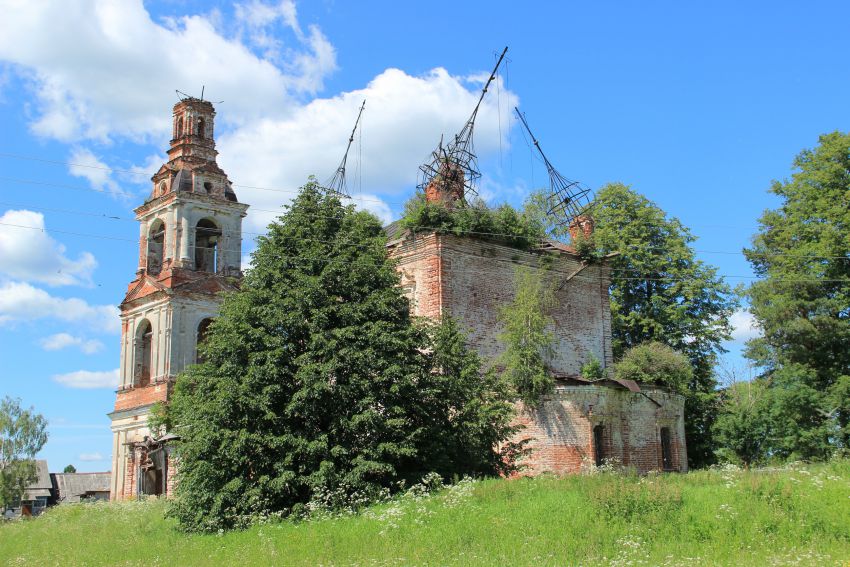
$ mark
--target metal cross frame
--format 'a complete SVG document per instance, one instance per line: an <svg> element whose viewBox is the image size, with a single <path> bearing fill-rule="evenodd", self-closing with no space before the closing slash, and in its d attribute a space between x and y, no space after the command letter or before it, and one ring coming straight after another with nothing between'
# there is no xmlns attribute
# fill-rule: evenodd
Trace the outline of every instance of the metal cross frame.
<svg viewBox="0 0 850 567"><path fill-rule="evenodd" d="M359 110L355 124L351 132L346 150L340 164L332 177L323 188L327 192L345 198L351 198L347 190L346 171L347 157L354 139L355 133L359 124L365 105L365 99Z"/></svg>
<svg viewBox="0 0 850 567"><path fill-rule="evenodd" d="M547 213L554 221L557 226L570 226L578 217L588 214L592 208L593 192L588 188L579 182L568 179L555 169L542 150L538 141L534 136L523 114L515 107L515 112L531 138L546 166L550 182L550 207Z"/></svg>
<svg viewBox="0 0 850 567"><path fill-rule="evenodd" d="M420 166L420 182L416 187L424 190L435 180L439 181L446 176L450 177L449 182L462 182L465 201L471 196L477 196L476 183L481 177L474 148L474 127L478 112L491 83L495 80L497 72L509 48L505 47L499 58L484 87L477 103L471 115L459 133L444 147L442 138L437 148L432 153L428 162ZM457 179L459 172L463 175L463 179Z"/></svg>

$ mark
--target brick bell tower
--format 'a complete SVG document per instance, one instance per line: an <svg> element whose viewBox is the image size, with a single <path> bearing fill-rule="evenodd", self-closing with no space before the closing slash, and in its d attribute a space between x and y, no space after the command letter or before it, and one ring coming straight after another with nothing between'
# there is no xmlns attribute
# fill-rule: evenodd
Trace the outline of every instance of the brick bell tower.
<svg viewBox="0 0 850 567"><path fill-rule="evenodd" d="M173 107L173 132L168 153L168 160L152 178L153 185L150 197L134 211L140 224L139 264L136 274L120 307L122 327L119 384L114 411L108 415L112 419L113 443L111 494L113 499L170 493L173 473L168 442L172 435L156 439L148 427L148 416L154 403L168 400L177 374L198 359L197 346L203 339L209 323L219 312L220 292L236 290L241 279L241 224L248 206L238 202L228 177L216 162L213 104L205 100L187 97Z"/></svg>

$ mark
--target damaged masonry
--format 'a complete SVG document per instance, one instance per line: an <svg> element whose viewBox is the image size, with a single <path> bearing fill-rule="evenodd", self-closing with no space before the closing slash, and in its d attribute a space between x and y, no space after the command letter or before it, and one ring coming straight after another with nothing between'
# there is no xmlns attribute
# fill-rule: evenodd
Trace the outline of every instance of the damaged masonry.
<svg viewBox="0 0 850 567"><path fill-rule="evenodd" d="M536 412L518 412L518 421L525 427L517 436L530 439L531 452L524 463L529 474L578 472L583 466L614 460L639 471L664 470L684 471L687 467L684 427L684 398L663 388L609 379L591 382L580 377L581 366L593 357L609 368L613 364L608 266L605 260L587 265L572 247L553 241L525 251L473 236L457 236L428 231L412 233L396 222L386 227L388 254L398 261L402 289L410 301L413 314L437 319L448 313L470 331L470 344L487 361L500 355L498 307L513 300L514 280L518 265L539 273L546 264L549 276L558 279L553 312L554 355L549 365L557 381L555 393L542 401ZM153 404L169 400L177 374L198 360L197 348L220 308L220 292L237 290L240 277L241 224L249 206L239 202L226 174L216 163L213 104L187 96L173 107L173 132L167 161L153 177L150 197L134 211L141 227L138 269L121 305L121 345L120 382L111 418L113 435L111 497L118 499L171 494L176 476L171 434L155 439L147 424ZM467 173L450 159L441 161L423 187L427 200L452 207L464 205ZM592 220L583 216L571 220L570 229L587 233L593 230Z"/></svg>

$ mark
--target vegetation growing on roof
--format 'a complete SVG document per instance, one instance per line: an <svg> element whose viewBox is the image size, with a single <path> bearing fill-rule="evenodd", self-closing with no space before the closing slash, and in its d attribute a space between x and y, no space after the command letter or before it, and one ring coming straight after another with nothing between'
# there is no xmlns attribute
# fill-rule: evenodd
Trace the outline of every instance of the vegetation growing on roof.
<svg viewBox="0 0 850 567"><path fill-rule="evenodd" d="M693 369L687 356L660 342L653 341L640 344L626 350L622 358L615 366L615 376L619 379L649 384L656 384L668 387L673 391L685 395L693 378Z"/></svg>
<svg viewBox="0 0 850 567"><path fill-rule="evenodd" d="M448 207L443 203L428 203L422 191L418 193L406 203L404 215L401 220L402 226L413 231L425 231L432 230L443 234L466 235L494 241L521 249L533 248L543 242L545 235L545 228L539 219L507 204L492 208L479 199L464 206Z"/></svg>
<svg viewBox="0 0 850 567"><path fill-rule="evenodd" d="M584 260L617 252L607 263L611 270L612 347L615 360L620 359L628 348L651 341L663 343L687 356L693 369L692 379L687 389L685 412L689 463L691 467L705 466L715 460L711 428L716 412L717 396L714 369L719 356L725 352L724 342L731 338L730 318L739 305L738 297L732 288L718 273L717 268L700 260L694 247L696 238L684 224L629 186L613 182L597 190L591 214L595 228L590 238L570 241ZM546 209L552 205L545 193L530 195L526 205L526 213L547 222ZM568 227L554 225L550 220L547 228L551 238L565 240L570 237Z"/></svg>

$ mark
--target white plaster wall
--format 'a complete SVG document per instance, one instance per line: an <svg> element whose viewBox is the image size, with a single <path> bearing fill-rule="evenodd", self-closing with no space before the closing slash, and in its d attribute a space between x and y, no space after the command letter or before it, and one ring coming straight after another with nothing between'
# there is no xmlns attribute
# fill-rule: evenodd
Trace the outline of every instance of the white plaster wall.
<svg viewBox="0 0 850 567"><path fill-rule="evenodd" d="M134 384L138 341L138 332L144 320L148 320L152 327L152 354L151 383L164 381L182 371L186 366L195 362L198 326L203 319L218 317L220 300L217 296L198 296L189 298L164 298L154 303L140 307L125 314L121 317L126 324L121 346L120 387L125 390Z"/></svg>

